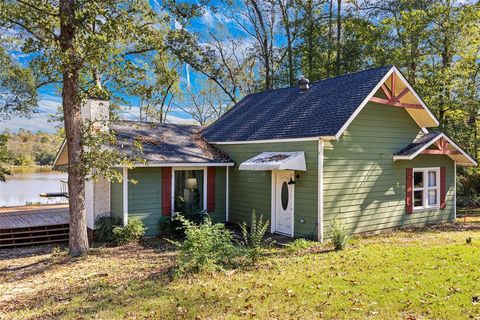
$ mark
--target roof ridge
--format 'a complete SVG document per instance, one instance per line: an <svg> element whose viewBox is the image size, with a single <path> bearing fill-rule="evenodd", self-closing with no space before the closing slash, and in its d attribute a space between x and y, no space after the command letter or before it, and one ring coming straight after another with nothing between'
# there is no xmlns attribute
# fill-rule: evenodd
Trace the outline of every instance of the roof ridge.
<svg viewBox="0 0 480 320"><path fill-rule="evenodd" d="M180 123L167 123L163 122L163 123L158 122L144 121L135 120L123 119L119 119L115 120L112 120L111 123L132 123L150 125L154 125L158 126L167 125L183 127L190 126L199 127L203 127L201 126L196 124Z"/></svg>
<svg viewBox="0 0 480 320"><path fill-rule="evenodd" d="M312 82L310 82L310 85L318 84L322 82L329 81L335 79L343 78L344 77L371 71L378 69L387 68L385 69L390 69L395 66L391 64L387 64L389 65L384 65L363 70L359 70L354 72L347 73L340 75L322 79L316 80ZM266 93L275 91L286 90L294 88L298 88L298 85L292 85L294 86L290 86L278 88L274 88L257 92L246 94L248 95L244 96L242 100L247 97Z"/></svg>

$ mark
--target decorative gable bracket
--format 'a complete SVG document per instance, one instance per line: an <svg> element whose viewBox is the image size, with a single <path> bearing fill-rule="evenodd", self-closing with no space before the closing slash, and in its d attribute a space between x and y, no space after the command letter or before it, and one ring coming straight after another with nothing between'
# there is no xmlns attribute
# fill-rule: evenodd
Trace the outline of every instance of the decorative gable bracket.
<svg viewBox="0 0 480 320"><path fill-rule="evenodd" d="M407 85L398 95L396 92L396 74L392 73L390 77L390 84L389 88L384 82L380 87L387 98L387 99L382 98L373 96L369 99L372 102L403 108L417 109L421 109L425 108L420 104L414 103L401 102L401 98L405 96L409 93L413 94Z"/></svg>

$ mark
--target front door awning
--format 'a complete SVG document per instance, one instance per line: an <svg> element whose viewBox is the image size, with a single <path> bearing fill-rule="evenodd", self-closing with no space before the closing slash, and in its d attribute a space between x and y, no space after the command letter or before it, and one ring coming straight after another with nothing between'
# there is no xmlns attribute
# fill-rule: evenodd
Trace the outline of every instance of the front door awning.
<svg viewBox="0 0 480 320"><path fill-rule="evenodd" d="M242 170L251 170L255 171L270 170L293 170L306 171L306 168L304 152L264 152L240 164L239 169Z"/></svg>

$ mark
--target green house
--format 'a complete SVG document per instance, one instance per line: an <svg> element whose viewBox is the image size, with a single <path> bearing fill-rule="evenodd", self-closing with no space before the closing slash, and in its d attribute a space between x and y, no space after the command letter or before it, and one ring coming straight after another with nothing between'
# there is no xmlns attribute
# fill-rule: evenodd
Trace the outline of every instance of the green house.
<svg viewBox="0 0 480 320"><path fill-rule="evenodd" d="M147 235L153 236L161 234L161 226L185 205L194 206L210 213L216 221L237 222L249 219L253 209L270 221L271 232L291 236L308 236L323 241L333 220L338 219L353 233L370 232L409 225L422 225L454 220L456 215L456 166L477 166L475 161L444 133L433 130L439 125L438 121L396 67L382 67L311 83L302 78L297 86L248 95L218 120L206 128L168 124L153 124L134 122L112 122L111 126L122 143L121 152L132 152L132 141L143 141L145 163L131 169L121 168L124 179L122 183L103 181L89 182L87 189L87 221L90 229L94 228L94 219L99 215L117 215L125 224L131 216L141 219L147 227ZM104 112L105 102L91 100L86 117L100 118ZM56 158L56 166L67 164L65 146Z"/></svg>

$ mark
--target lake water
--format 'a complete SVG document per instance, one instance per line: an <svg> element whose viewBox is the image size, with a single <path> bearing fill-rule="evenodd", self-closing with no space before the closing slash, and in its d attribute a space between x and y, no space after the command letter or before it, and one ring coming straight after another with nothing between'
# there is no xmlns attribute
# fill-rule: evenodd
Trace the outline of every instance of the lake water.
<svg viewBox="0 0 480 320"><path fill-rule="evenodd" d="M40 197L39 193L57 192L61 192L61 184L60 180L67 180L67 174L45 168L27 168L13 169L12 171L13 175L6 177L6 182L4 183L0 182L0 207L5 206L13 206L24 205L29 202L46 204L67 203L67 198L48 198Z"/></svg>

